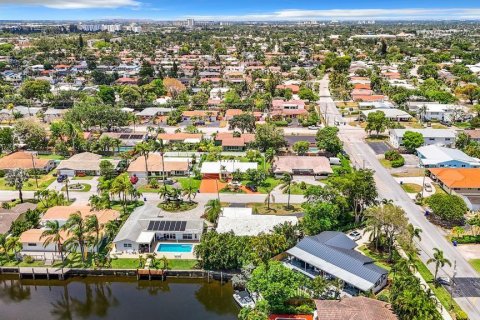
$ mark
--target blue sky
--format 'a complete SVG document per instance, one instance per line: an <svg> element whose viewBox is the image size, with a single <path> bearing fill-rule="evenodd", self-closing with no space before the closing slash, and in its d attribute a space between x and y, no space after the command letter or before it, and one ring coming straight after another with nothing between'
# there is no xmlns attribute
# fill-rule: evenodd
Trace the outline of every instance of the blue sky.
<svg viewBox="0 0 480 320"><path fill-rule="evenodd" d="M76 20L122 18L154 19L158 20L181 19L189 17L200 19L225 20L285 20L378 19L480 19L480 0L474 0L419 0L415 1L409 0L344 0L340 1L322 0L244 0L237 1L225 0L183 0L179 1L153 0L0 0L0 20L35 20L39 19L60 20Z"/></svg>

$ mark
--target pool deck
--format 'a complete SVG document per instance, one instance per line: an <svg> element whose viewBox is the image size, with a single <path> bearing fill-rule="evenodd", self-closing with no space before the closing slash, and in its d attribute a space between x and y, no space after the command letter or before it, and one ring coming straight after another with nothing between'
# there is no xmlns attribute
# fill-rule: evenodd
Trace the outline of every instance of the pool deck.
<svg viewBox="0 0 480 320"><path fill-rule="evenodd" d="M194 247L199 243L183 243L186 244L192 245L192 252L160 252L156 251L158 244L155 244L153 247L155 251L151 251L157 253L157 258L165 256L166 258L171 260L178 259L197 259L193 251ZM134 258L138 259L140 255L146 256L148 254L147 252L141 253L132 253L120 252L116 252L114 247L110 253L111 256L115 256L120 259L123 258ZM166 242L163 244L171 244L173 243Z"/></svg>

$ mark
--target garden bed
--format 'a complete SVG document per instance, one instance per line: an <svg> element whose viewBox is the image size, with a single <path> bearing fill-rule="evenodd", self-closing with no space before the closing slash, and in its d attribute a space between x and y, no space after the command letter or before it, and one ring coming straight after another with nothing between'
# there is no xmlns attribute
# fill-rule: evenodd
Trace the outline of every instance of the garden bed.
<svg viewBox="0 0 480 320"><path fill-rule="evenodd" d="M195 209L198 205L198 203L194 202L160 202L157 207L165 211L170 212L182 212L191 210Z"/></svg>

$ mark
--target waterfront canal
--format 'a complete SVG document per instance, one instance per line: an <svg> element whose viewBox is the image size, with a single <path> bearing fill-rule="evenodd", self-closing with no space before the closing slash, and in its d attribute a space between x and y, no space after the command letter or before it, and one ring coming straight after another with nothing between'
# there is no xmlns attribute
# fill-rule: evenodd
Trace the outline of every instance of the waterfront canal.
<svg viewBox="0 0 480 320"><path fill-rule="evenodd" d="M237 319L239 308L232 298L233 290L230 283L225 284L215 281L208 282L202 279L170 279L164 282L158 281L137 281L133 279L123 279L103 277L95 277L72 279L67 281L21 280L14 278L0 277L0 320L18 319L126 319L130 320L151 319L171 320L186 319L226 320Z"/></svg>

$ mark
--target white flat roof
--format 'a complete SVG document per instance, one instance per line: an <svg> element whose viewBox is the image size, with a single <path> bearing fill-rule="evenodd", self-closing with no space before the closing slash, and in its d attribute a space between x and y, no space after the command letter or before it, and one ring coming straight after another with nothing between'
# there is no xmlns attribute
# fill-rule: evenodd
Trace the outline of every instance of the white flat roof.
<svg viewBox="0 0 480 320"><path fill-rule="evenodd" d="M222 209L222 214L219 218L216 230L219 233L225 233L233 231L235 235L244 236L242 235L253 236L263 233L270 233L274 226L287 222L291 222L293 224L297 224L298 220L296 216L285 216L253 214L252 208L238 208L228 207Z"/></svg>
<svg viewBox="0 0 480 320"><path fill-rule="evenodd" d="M259 163L253 162L242 162L234 160L228 161L206 162L203 162L201 169L201 174L216 174L220 173L222 166L224 171L232 173L238 170L243 173L250 169L257 169Z"/></svg>
<svg viewBox="0 0 480 320"><path fill-rule="evenodd" d="M136 241L136 243L144 244L147 243L151 243L155 234L155 232L147 231L142 231L139 235Z"/></svg>

